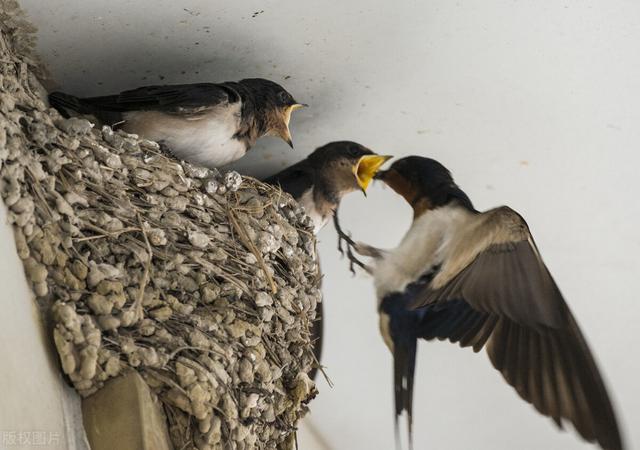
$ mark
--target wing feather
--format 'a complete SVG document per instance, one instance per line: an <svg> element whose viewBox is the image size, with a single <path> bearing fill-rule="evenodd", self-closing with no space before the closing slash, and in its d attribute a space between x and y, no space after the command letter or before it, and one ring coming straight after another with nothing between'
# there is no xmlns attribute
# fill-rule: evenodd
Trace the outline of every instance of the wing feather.
<svg viewBox="0 0 640 450"><path fill-rule="evenodd" d="M483 327L486 326L487 318L476 313L475 316L476 320L468 326L463 335L460 337L459 342L460 346L463 347L472 346L477 337L480 333Z"/></svg>
<svg viewBox="0 0 640 450"><path fill-rule="evenodd" d="M313 176L314 170L307 158L263 180L263 182L276 186L280 186L283 191L288 192L298 202L305 192L312 187L314 182Z"/></svg>
<svg viewBox="0 0 640 450"><path fill-rule="evenodd" d="M197 113L225 103L234 103L240 99L240 94L232 87L233 83L200 83L196 84L147 86L125 91L119 94L81 99L81 103L98 111L105 111L120 112L146 110L158 110L166 112Z"/></svg>
<svg viewBox="0 0 640 450"><path fill-rule="evenodd" d="M508 207L491 211L455 236L440 272L414 296L410 304L421 316L419 336L428 339L447 339L478 351L485 345L490 361L522 398L561 427L563 419L569 421L585 440L598 443L605 449L620 450L623 446L615 415L603 381L587 343L553 279L541 258L524 220Z"/></svg>

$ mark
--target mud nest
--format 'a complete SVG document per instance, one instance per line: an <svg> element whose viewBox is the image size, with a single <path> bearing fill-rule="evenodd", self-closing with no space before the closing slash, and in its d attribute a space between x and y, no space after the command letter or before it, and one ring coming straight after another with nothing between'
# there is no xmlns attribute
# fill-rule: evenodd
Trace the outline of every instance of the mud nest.
<svg viewBox="0 0 640 450"><path fill-rule="evenodd" d="M34 37L19 17L16 2L0 0L0 191L14 228L17 250L40 306L52 324L53 336L63 369L81 396L91 395L108 379L130 369L140 372L165 406L171 436L176 448L289 448L296 422L306 411L306 403L317 393L307 374L315 363L310 341L310 329L320 297L314 239L308 218L292 198L278 190L233 172L224 174L177 161L161 153L157 144L106 127L98 130L84 119L64 119L46 105L36 74L42 73L31 52Z"/></svg>

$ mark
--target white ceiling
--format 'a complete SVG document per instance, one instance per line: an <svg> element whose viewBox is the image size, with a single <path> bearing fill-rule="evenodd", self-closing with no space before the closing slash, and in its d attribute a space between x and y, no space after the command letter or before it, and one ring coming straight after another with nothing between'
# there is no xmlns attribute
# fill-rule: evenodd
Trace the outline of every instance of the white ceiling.
<svg viewBox="0 0 640 450"><path fill-rule="evenodd" d="M246 77L266 77L283 83L298 100L312 105L293 117L294 152L276 139L263 139L239 167L246 172L262 176L293 162L329 140L352 139L383 153L428 155L444 162L480 209L508 203L526 217L546 259L596 353L615 400L631 448L640 445L640 418L638 331L640 320L637 281L640 271L640 214L638 166L640 162L640 3L635 1L555 0L294 1L130 0L21 0L40 31L40 51L62 88L76 94L101 94L146 84L234 80ZM335 388L320 382L321 395L312 404L311 425L333 449L393 449L391 359L378 334L373 289L367 277L352 278L335 251L335 234L329 226L320 234L327 321L325 361ZM415 424L415 448L449 449L580 449L586 446L571 433L562 433L520 400L491 367L486 357L444 343L422 344L418 363ZM360 239L385 247L397 243L410 221L409 209L390 191L374 185L367 199L353 194L342 207L342 222Z"/></svg>

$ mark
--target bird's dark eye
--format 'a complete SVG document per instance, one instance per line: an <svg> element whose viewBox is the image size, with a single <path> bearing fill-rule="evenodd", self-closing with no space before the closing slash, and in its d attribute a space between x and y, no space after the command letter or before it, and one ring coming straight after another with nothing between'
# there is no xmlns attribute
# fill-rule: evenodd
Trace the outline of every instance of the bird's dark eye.
<svg viewBox="0 0 640 450"><path fill-rule="evenodd" d="M349 147L347 152L350 157L356 157L360 155L360 152L358 148L354 147Z"/></svg>
<svg viewBox="0 0 640 450"><path fill-rule="evenodd" d="M278 99L280 103L285 104L291 103L290 102L290 95L285 91L280 91L278 95Z"/></svg>

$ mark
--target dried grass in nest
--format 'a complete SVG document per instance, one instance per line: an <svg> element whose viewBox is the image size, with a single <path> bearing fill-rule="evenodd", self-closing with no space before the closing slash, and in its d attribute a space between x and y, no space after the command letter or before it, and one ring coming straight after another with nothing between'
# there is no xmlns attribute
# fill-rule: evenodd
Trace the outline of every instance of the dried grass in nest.
<svg viewBox="0 0 640 450"><path fill-rule="evenodd" d="M128 370L138 370L164 403L176 449L259 448L289 447L295 426L316 390L307 374L314 364L309 331L320 296L314 239L307 216L287 194L234 172L224 174L182 163L164 155L155 143L106 128L99 130L83 119L65 120L44 104L34 72L39 69L30 54L33 39L16 15L15 2L0 1L4 7L0 30L0 192L14 226L17 250L40 305L54 321L53 335L63 369L81 395L87 396L99 389L106 380Z"/></svg>

